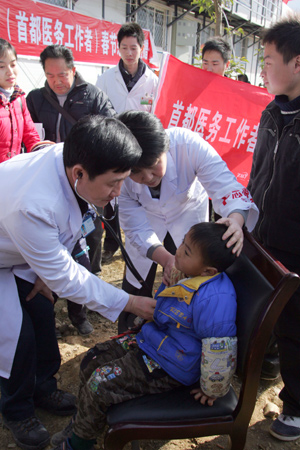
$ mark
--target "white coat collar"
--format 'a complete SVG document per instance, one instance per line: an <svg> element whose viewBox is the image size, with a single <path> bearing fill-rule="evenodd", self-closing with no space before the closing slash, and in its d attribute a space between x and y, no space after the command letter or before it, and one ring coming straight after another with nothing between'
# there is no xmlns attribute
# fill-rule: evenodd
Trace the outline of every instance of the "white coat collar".
<svg viewBox="0 0 300 450"><path fill-rule="evenodd" d="M53 150L55 153L55 157L58 175L64 194L68 204L70 205L69 210L69 225L73 235L74 236L78 235L82 222L82 214L77 201L73 190L70 185L69 180L68 180L63 162L63 142L54 146Z"/></svg>

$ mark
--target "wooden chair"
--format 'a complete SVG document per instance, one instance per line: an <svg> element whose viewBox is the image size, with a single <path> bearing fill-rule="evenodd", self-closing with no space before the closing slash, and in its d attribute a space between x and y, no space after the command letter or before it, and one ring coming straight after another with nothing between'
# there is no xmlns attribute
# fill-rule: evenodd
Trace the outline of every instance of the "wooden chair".
<svg viewBox="0 0 300 450"><path fill-rule="evenodd" d="M238 397L232 387L224 398L217 399L212 407L204 406L194 400L190 393L191 387L184 387L162 394L147 395L109 407L107 418L109 427L105 439L105 450L121 450L127 442L134 441L133 448L139 448L137 441L141 439L162 440L182 439L225 434L229 435L232 450L244 450L248 426L255 406L256 398L264 352L275 324L283 308L300 283L299 275L290 272L276 260L246 231L243 253L226 272L236 288L238 305L237 314L238 356L237 365L237 374L241 382L241 387Z"/></svg>

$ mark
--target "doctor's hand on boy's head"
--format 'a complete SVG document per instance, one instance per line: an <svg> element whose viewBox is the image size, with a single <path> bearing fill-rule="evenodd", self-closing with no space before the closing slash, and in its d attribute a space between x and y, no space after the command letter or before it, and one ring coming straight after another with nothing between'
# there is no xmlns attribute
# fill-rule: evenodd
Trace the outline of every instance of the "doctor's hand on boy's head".
<svg viewBox="0 0 300 450"><path fill-rule="evenodd" d="M217 221L217 223L221 223L226 225L228 227L227 231L223 235L222 239L225 240L230 237L231 237L225 246L229 247L234 246L232 252L238 256L239 256L242 250L243 246L244 236L242 228L244 224L244 219L242 215L238 213L232 213L226 218L222 218Z"/></svg>
<svg viewBox="0 0 300 450"><path fill-rule="evenodd" d="M124 309L125 312L130 312L146 320L152 320L156 304L156 300L152 298L148 297L129 295L129 299L127 304Z"/></svg>
<svg viewBox="0 0 300 450"><path fill-rule="evenodd" d="M207 403L208 406L212 406L216 398L212 397L210 397L204 393L201 389L202 388L196 388L192 390L191 390L190 394L193 395L194 395L194 399L197 401L199 400L201 404L205 405Z"/></svg>

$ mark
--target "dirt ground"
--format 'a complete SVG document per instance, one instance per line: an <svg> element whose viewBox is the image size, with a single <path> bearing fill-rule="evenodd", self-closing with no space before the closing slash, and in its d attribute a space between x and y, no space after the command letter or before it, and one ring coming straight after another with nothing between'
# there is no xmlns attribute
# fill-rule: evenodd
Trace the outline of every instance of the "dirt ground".
<svg viewBox="0 0 300 450"><path fill-rule="evenodd" d="M62 360L61 368L57 376L58 380L58 387L77 394L78 376L80 362L86 351L97 343L105 340L112 336L117 334L117 326L94 312L89 312L88 317L94 328L94 332L86 338L79 336L77 332L70 324L67 313L65 300L59 300L56 306L56 314L63 336L59 341ZM272 403L281 408L281 403L278 398L278 394L282 386L281 378L275 382L261 381L257 397L257 401L248 432L245 450L295 450L300 449L300 440L288 443L281 442L271 437L268 431L273 419L264 416L263 411L266 404ZM212 437L183 440L161 441L141 441L140 445L142 450L196 450L229 449L227 436L214 436ZM119 250L111 264L103 266L101 278L119 287L122 281L124 266ZM65 427L69 421L68 417L57 417L37 409L37 414L48 430L51 435ZM0 427L0 450L20 449L15 443L9 431ZM102 449L99 441L95 450ZM157 283L159 283L162 274L158 274ZM131 445L127 445L124 450L129 450ZM238 383L235 379L235 384L238 389ZM52 447L48 446L46 450Z"/></svg>

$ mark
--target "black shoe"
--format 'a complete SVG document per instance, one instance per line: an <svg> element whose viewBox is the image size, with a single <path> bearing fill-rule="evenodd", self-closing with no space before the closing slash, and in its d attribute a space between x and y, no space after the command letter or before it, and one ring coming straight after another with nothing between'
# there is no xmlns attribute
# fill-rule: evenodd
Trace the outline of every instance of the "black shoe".
<svg viewBox="0 0 300 450"><path fill-rule="evenodd" d="M20 421L7 421L3 416L3 422L4 426L10 430L12 434L15 441L20 448L27 450L41 450L49 444L50 440L50 435L46 429L38 419L34 416Z"/></svg>
<svg viewBox="0 0 300 450"><path fill-rule="evenodd" d="M278 418L273 422L269 430L271 435L278 439L282 441L292 441L300 438L300 418L286 415L280 414Z"/></svg>
<svg viewBox="0 0 300 450"><path fill-rule="evenodd" d="M102 254L101 261L102 264L108 264L112 262L113 256L116 251L108 250L104 250Z"/></svg>
<svg viewBox="0 0 300 450"><path fill-rule="evenodd" d="M58 327L55 327L55 334L57 339L62 339L62 335Z"/></svg>
<svg viewBox="0 0 300 450"><path fill-rule="evenodd" d="M53 447L57 447L69 438L71 438L73 431L72 432L73 425L75 418L75 416L74 415L66 427L62 430L61 431L54 434L51 439L51 444Z"/></svg>
<svg viewBox="0 0 300 450"><path fill-rule="evenodd" d="M73 325L77 330L81 336L86 336L90 334L94 331L93 327L90 322L86 319L84 319L84 321L80 323L74 323L72 322Z"/></svg>
<svg viewBox="0 0 300 450"><path fill-rule="evenodd" d="M266 355L264 358L262 366L261 374L260 378L263 380L272 381L278 379L280 375L280 368L279 357L276 355Z"/></svg>
<svg viewBox="0 0 300 450"><path fill-rule="evenodd" d="M51 394L45 397L43 397L34 403L36 406L49 412L59 416L66 416L75 414L77 410L75 405L76 397L72 394L58 389Z"/></svg>

